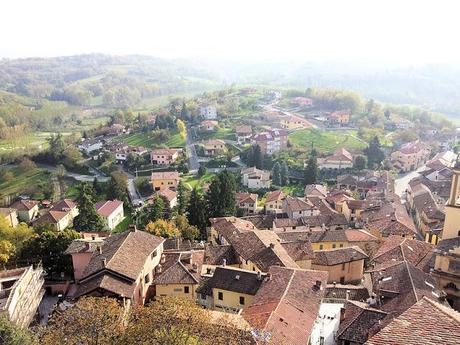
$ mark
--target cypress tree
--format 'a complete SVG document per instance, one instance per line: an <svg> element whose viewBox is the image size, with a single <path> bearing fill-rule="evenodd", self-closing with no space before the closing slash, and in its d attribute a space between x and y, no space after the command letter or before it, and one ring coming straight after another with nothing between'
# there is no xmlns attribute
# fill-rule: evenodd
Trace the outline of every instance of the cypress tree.
<svg viewBox="0 0 460 345"><path fill-rule="evenodd" d="M281 178L281 168L279 163L277 162L276 162L273 167L272 172L272 180L273 184L277 186L281 186L282 185Z"/></svg>
<svg viewBox="0 0 460 345"><path fill-rule="evenodd" d="M206 204L204 199L202 195L196 187L192 191L190 197L189 203L187 209L187 217L190 225L196 226L199 229L202 240L206 240L207 236L206 228L207 224Z"/></svg>
<svg viewBox="0 0 460 345"><path fill-rule="evenodd" d="M81 231L101 231L105 226L105 222L103 218L98 214L94 205L94 201L93 196L94 192L91 187L88 183L83 183L81 187L79 195L77 201L79 213L73 221L73 225L76 230Z"/></svg>

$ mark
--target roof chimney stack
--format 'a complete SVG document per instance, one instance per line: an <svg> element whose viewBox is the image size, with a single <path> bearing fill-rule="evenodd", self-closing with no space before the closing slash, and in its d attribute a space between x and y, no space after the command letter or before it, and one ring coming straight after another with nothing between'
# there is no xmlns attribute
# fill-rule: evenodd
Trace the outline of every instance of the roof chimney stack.
<svg viewBox="0 0 460 345"><path fill-rule="evenodd" d="M223 259L222 266L225 267L226 265L226 259Z"/></svg>
<svg viewBox="0 0 460 345"><path fill-rule="evenodd" d="M98 250L99 254L102 254L102 246L98 246Z"/></svg>
<svg viewBox="0 0 460 345"><path fill-rule="evenodd" d="M102 262L103 267L106 267L107 263L107 261L105 257L104 259L103 257Z"/></svg>
<svg viewBox="0 0 460 345"><path fill-rule="evenodd" d="M320 288L321 290L322 282L320 280L316 280L314 287L319 290Z"/></svg>
<svg viewBox="0 0 460 345"><path fill-rule="evenodd" d="M274 243L270 243L270 248L274 249L273 248L275 247L275 244Z"/></svg>

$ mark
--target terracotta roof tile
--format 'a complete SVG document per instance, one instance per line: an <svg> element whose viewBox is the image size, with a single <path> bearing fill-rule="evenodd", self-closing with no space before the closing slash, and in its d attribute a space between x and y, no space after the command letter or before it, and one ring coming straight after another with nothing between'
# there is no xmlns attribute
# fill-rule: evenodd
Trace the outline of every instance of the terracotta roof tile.
<svg viewBox="0 0 460 345"><path fill-rule="evenodd" d="M96 203L95 206L96 209L99 214L104 217L109 217L118 207L123 205L123 201L117 200L109 200L105 201L101 201Z"/></svg>
<svg viewBox="0 0 460 345"><path fill-rule="evenodd" d="M317 265L331 266L354 261L362 260L368 258L367 254L358 247L354 246L352 247L338 248L334 249L322 250L317 250L314 252L315 256L314 261L313 259L312 264Z"/></svg>

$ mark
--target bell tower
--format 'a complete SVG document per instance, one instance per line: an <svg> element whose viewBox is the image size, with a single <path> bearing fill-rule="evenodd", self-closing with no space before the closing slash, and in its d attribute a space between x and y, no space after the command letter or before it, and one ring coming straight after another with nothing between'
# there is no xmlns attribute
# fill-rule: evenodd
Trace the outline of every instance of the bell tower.
<svg viewBox="0 0 460 345"><path fill-rule="evenodd" d="M445 207L445 218L444 227L441 234L441 239L449 239L460 236L460 173L460 154L453 168L452 184L449 198Z"/></svg>

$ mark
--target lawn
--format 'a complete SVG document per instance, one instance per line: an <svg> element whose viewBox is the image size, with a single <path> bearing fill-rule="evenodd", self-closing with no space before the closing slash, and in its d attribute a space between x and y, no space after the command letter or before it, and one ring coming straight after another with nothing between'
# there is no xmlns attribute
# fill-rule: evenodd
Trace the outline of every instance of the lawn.
<svg viewBox="0 0 460 345"><path fill-rule="evenodd" d="M201 178L196 175L188 175L183 177L182 180L183 182L190 190L196 187L201 188L205 182L210 182L215 175L215 174L208 173L201 177Z"/></svg>
<svg viewBox="0 0 460 345"><path fill-rule="evenodd" d="M223 128L219 127L216 131L204 132L196 132L196 136L198 140L208 140L212 139L231 140L236 140L236 138L234 132L231 128Z"/></svg>
<svg viewBox="0 0 460 345"><path fill-rule="evenodd" d="M123 232L127 230L130 224L133 224L133 220L131 216L131 215L127 214L129 215L125 215L125 217L121 223L117 225L113 231L113 233L118 233Z"/></svg>
<svg viewBox="0 0 460 345"><path fill-rule="evenodd" d="M289 185L281 187L283 188L280 189L286 194L294 196L302 196L304 193L304 186L300 185Z"/></svg>
<svg viewBox="0 0 460 345"><path fill-rule="evenodd" d="M11 171L15 177L8 181L2 181L0 184L0 199L3 199L9 196L13 197L19 195L24 194L32 196L40 196L46 186L50 187L50 176L49 172L45 169L34 169L30 171L24 172L20 171L19 168L12 168Z"/></svg>
<svg viewBox="0 0 460 345"><path fill-rule="evenodd" d="M356 137L356 131L325 131L314 129L304 129L290 134L288 137L290 142L295 146L302 148L309 151L313 143L314 148L321 153L326 154L334 152L337 148L345 148L349 150L363 150L367 145Z"/></svg>
<svg viewBox="0 0 460 345"><path fill-rule="evenodd" d="M177 131L173 131L172 134L168 140L163 142L160 142L150 136L150 133L145 133L141 132L125 135L119 138L119 140L133 146L142 146L148 148L159 147L157 146L165 145L168 147L185 147L185 141L180 135Z"/></svg>

